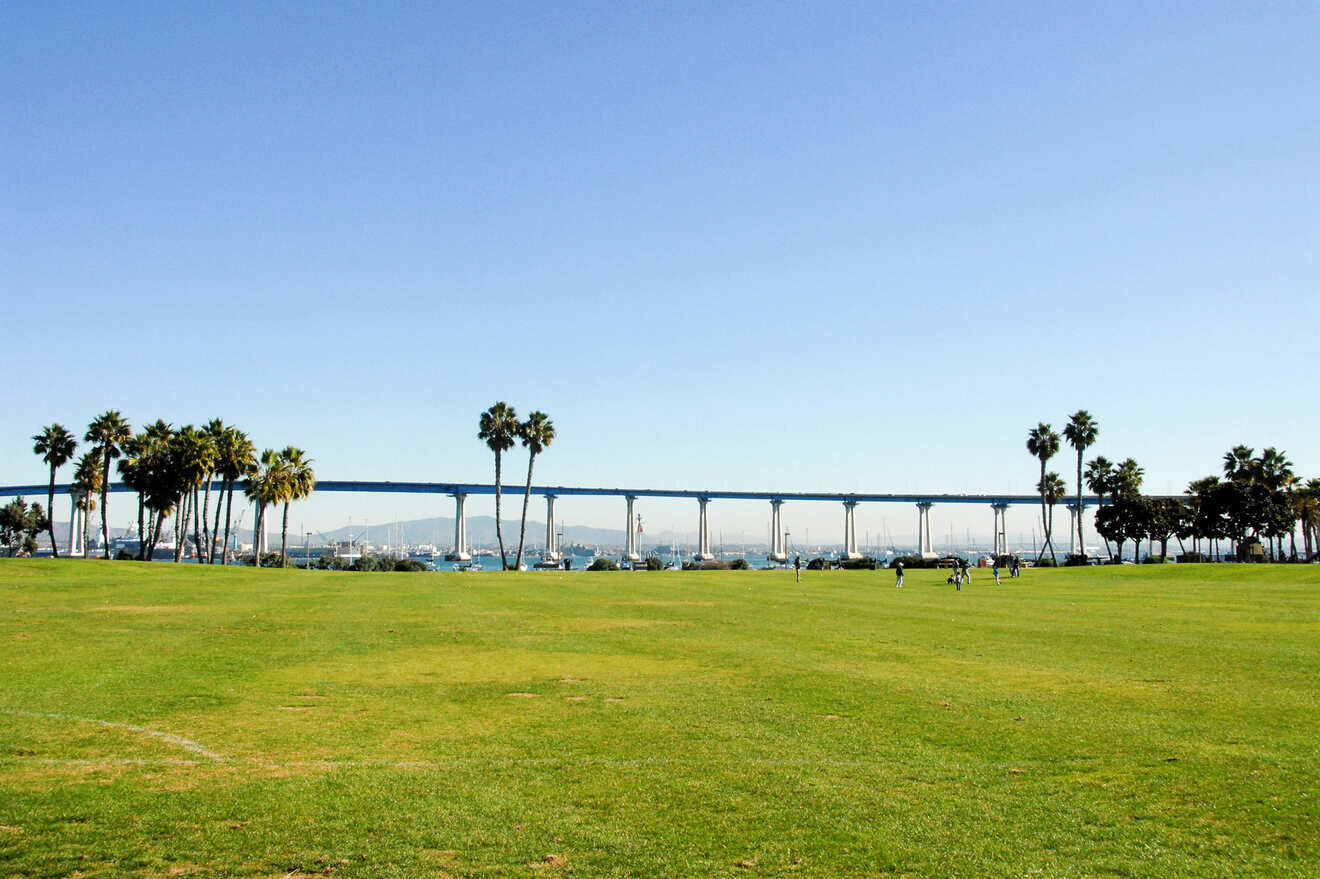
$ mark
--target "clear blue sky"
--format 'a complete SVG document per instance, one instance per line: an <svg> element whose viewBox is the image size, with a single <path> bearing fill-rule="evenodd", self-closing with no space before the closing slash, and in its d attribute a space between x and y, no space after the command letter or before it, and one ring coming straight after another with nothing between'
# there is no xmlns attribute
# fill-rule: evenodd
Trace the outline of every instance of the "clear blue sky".
<svg viewBox="0 0 1320 879"><path fill-rule="evenodd" d="M0 270L11 381L0 415L0 484L43 479L29 436L55 420L81 431L96 413L117 407L136 425L160 417L179 425L219 416L248 430L258 445L306 447L322 478L489 481L492 459L475 435L478 413L497 399L551 414L560 436L537 464L538 483L851 491L1032 491L1038 469L1023 447L1028 428L1087 407L1102 425L1095 453L1139 459L1152 492L1179 491L1237 442L1283 447L1304 475L1320 475L1320 420L1314 400L1320 269L1320 8L1313 3L1231 4L493 3L77 4L14 2L1 7ZM320 498L304 510L309 528L433 512L417 501ZM716 528L764 534L769 514L758 504L712 508ZM915 531L909 509L860 512L859 530ZM567 521L617 526L622 509L584 502L560 508ZM840 510L785 510L790 527L842 531ZM936 513L936 527L988 533L990 512ZM658 520L694 528L695 508L656 508ZM1051 463L1072 483L1069 454Z"/></svg>

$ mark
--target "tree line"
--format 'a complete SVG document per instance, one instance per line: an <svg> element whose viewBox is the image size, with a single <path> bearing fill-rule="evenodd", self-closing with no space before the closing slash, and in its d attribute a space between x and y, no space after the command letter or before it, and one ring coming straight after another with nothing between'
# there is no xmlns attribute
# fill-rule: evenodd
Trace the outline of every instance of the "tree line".
<svg viewBox="0 0 1320 879"><path fill-rule="evenodd" d="M1246 558L1257 552L1272 559L1297 558L1296 531L1300 523L1306 559L1320 549L1320 479L1301 480L1283 451L1268 446L1258 456L1253 448L1240 444L1224 454L1221 473L1189 482L1186 498L1152 498L1140 494L1144 471L1132 457L1116 463L1100 455L1083 464L1084 452L1098 439L1099 423L1084 409L1071 415L1061 437L1045 421L1028 431L1027 451L1039 461L1040 476L1036 489L1040 497L1044 540L1037 557L1039 563L1048 551L1052 562L1058 563L1052 541L1053 507L1066 496L1067 488L1058 473L1046 471L1047 462L1058 452L1064 438L1076 452L1076 505L1081 510L1083 485L1100 498L1095 524L1111 561L1121 560L1123 544L1132 539L1138 548L1142 539L1150 540L1152 557L1155 542L1161 544L1159 559L1167 557L1170 537L1177 538L1185 556L1201 559L1200 542L1206 540L1211 558L1219 553L1219 541L1229 540L1238 556ZM1078 542L1083 552L1068 561L1085 562L1082 516L1077 519ZM1289 537L1289 553L1285 556L1282 539ZM1193 540L1190 555L1184 541Z"/></svg>
<svg viewBox="0 0 1320 879"><path fill-rule="evenodd" d="M115 461L121 481L137 494L138 560L151 561L169 522L172 528L175 562L181 561L185 542L192 539L199 563L215 564L219 544L221 565L228 561L234 492L241 481L244 494L258 509L253 535L263 534L266 508L283 505L280 564L286 567L289 504L312 494L316 478L307 452L293 446L259 453L247 434L217 418L200 427L187 425L177 428L159 419L136 432L118 411L110 410L93 419L82 439L89 446L76 461L72 481L76 508L83 513L82 552L87 556L91 512L99 508L103 558L110 558L107 511L111 464ZM56 422L32 437L34 451L49 467L48 509L53 504L57 471L73 460L78 447L77 436ZM55 557L60 554L50 516L45 520ZM218 480L219 486L212 509L212 487Z"/></svg>

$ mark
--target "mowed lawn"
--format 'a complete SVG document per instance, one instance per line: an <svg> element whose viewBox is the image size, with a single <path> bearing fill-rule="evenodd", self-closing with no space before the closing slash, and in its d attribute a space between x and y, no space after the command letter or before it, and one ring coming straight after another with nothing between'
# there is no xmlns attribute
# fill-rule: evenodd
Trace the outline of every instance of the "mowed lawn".
<svg viewBox="0 0 1320 879"><path fill-rule="evenodd" d="M0 574L0 876L542 876L1317 877L1320 866L1320 568L1309 566L1187 566L1033 570L996 588L986 571L957 593L940 572L912 571L899 591L890 572L789 572L434 574L351 574L100 562L3 560Z"/></svg>

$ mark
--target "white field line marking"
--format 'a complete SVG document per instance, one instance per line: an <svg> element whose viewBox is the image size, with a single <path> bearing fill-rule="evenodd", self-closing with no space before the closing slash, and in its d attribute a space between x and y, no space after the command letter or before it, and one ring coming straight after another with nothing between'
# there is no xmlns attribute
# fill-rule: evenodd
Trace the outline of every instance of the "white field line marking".
<svg viewBox="0 0 1320 879"><path fill-rule="evenodd" d="M46 713L12 710L0 710L0 714L64 720L126 730L155 738L216 762L225 762L223 756L206 748L198 743L174 734L124 723L57 713Z"/></svg>

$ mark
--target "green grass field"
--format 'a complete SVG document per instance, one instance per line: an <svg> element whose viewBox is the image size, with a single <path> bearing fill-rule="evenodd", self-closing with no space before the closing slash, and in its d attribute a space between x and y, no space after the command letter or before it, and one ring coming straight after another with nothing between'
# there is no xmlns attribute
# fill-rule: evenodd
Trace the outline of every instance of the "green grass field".
<svg viewBox="0 0 1320 879"><path fill-rule="evenodd" d="M544 876L1317 877L1320 868L1320 567L1213 566L1031 570L997 588L983 571L959 593L938 572L910 571L900 591L889 572L810 572L798 586L790 572L439 574L354 574L69 561L0 561L0 876Z"/></svg>

